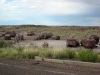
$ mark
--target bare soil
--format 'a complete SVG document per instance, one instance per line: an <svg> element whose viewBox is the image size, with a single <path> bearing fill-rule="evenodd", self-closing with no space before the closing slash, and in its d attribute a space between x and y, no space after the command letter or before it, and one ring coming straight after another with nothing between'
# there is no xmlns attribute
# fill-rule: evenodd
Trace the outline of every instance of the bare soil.
<svg viewBox="0 0 100 75"><path fill-rule="evenodd" d="M47 62L41 61L43 62L37 62L33 59L13 59L15 60L1 59L0 57L0 75L100 75L100 68L89 67L83 66L79 66L64 64L60 64L51 62Z"/></svg>
<svg viewBox="0 0 100 75"><path fill-rule="evenodd" d="M66 44L67 43L66 40L35 40L37 41L29 40L22 40L24 41L20 41L20 42L15 44L14 46L16 47L20 46L25 47L27 47L31 45L31 46L42 47L42 45L45 41L46 42L49 44L49 48L51 49L55 48L62 49L69 49L69 48L73 50L78 50L76 51L80 50L85 49L85 48L81 46L77 47L67 47ZM97 48L91 49L95 52L100 52L100 45L98 43Z"/></svg>

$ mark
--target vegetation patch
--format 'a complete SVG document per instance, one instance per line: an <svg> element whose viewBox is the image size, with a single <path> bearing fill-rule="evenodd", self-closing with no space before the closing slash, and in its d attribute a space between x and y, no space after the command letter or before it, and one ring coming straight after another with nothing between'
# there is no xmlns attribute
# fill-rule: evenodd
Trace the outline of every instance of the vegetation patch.
<svg viewBox="0 0 100 75"><path fill-rule="evenodd" d="M39 51L39 56L42 57L48 58L52 58L53 54L53 52L49 50L45 49L43 49Z"/></svg>
<svg viewBox="0 0 100 75"><path fill-rule="evenodd" d="M66 50L66 52L68 56L69 59L75 58L76 54L77 53L73 50Z"/></svg>
<svg viewBox="0 0 100 75"><path fill-rule="evenodd" d="M0 40L0 48L10 48L11 47L13 43L10 41L8 41Z"/></svg>
<svg viewBox="0 0 100 75"><path fill-rule="evenodd" d="M86 50L82 50L80 51L79 51L78 55L78 59L82 61L89 62L97 62L98 61L98 57L97 53L92 52L94 51Z"/></svg>
<svg viewBox="0 0 100 75"><path fill-rule="evenodd" d="M34 48L28 47L24 49L22 50L24 51L22 51L20 56L24 58L27 58L32 59L39 54L39 50L36 49L38 48Z"/></svg>
<svg viewBox="0 0 100 75"><path fill-rule="evenodd" d="M69 58L68 57L68 56L66 52L67 51L61 50L63 51L55 51L53 54L52 58L57 59Z"/></svg>
<svg viewBox="0 0 100 75"><path fill-rule="evenodd" d="M0 57L11 59L21 58L34 59L35 56L39 56L44 58L59 59L76 59L76 56L78 60L88 62L99 62L100 60L100 58L99 54L92 52L94 51L86 50L80 50L79 52L73 51L75 50L65 49L54 49L42 48L32 47L28 47L22 48L24 47L20 47L16 48L0 48Z"/></svg>

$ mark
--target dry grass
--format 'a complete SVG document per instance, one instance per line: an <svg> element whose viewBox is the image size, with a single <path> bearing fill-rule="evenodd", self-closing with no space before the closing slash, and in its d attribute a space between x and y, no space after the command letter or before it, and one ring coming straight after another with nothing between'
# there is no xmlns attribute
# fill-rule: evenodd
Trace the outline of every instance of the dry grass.
<svg viewBox="0 0 100 75"><path fill-rule="evenodd" d="M38 27L40 26L36 27L25 27L27 28L21 27L18 29L10 28L12 29L8 28L10 29L2 28L0 31L4 30L7 31L14 31L12 30L19 32L24 31L28 32L26 31L33 31L38 33L46 31L52 32L54 35L57 35L69 37L78 37L76 36L83 37L87 37L93 34L96 35L98 35L100 38L100 27L89 27L75 26L57 26L59 27L55 26L51 26L47 27L48 26L44 27L40 27L42 26Z"/></svg>

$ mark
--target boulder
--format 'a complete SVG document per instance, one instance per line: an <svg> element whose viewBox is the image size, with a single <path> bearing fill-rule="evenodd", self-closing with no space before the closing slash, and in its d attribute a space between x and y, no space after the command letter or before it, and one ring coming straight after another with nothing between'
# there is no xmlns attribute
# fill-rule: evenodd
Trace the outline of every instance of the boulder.
<svg viewBox="0 0 100 75"><path fill-rule="evenodd" d="M40 35L41 39L48 39L52 37L53 35L53 34L49 32L44 32L46 33L43 33Z"/></svg>
<svg viewBox="0 0 100 75"><path fill-rule="evenodd" d="M34 36L33 40L41 40L41 37L39 36Z"/></svg>
<svg viewBox="0 0 100 75"><path fill-rule="evenodd" d="M5 32L5 34L10 34L12 38L13 36L15 39L16 33L15 31L7 31L9 32Z"/></svg>
<svg viewBox="0 0 100 75"><path fill-rule="evenodd" d="M72 38L73 39L67 39L67 47L75 47L79 46L79 43L76 39Z"/></svg>
<svg viewBox="0 0 100 75"><path fill-rule="evenodd" d="M5 32L2 32L0 33L1 37L5 36Z"/></svg>
<svg viewBox="0 0 100 75"><path fill-rule="evenodd" d="M52 36L51 38L54 40L60 40L60 36Z"/></svg>
<svg viewBox="0 0 100 75"><path fill-rule="evenodd" d="M43 48L48 48L49 44L46 42L45 41L42 45Z"/></svg>
<svg viewBox="0 0 100 75"><path fill-rule="evenodd" d="M92 35L88 38L91 39L95 39L96 40L96 44L100 43L99 42L99 37L95 35Z"/></svg>
<svg viewBox="0 0 100 75"><path fill-rule="evenodd" d="M3 36L4 40L11 40L11 35L9 34L7 34Z"/></svg>
<svg viewBox="0 0 100 75"><path fill-rule="evenodd" d="M24 40L24 36L21 34L16 34L15 39L16 42L23 40Z"/></svg>
<svg viewBox="0 0 100 75"><path fill-rule="evenodd" d="M11 37L14 37L15 39L16 33L15 31L14 31L10 33Z"/></svg>
<svg viewBox="0 0 100 75"><path fill-rule="evenodd" d="M81 42L81 46L85 47L86 48L94 48L96 44L96 40L92 39L82 39Z"/></svg>
<svg viewBox="0 0 100 75"><path fill-rule="evenodd" d="M32 36L36 34L34 32L30 32L26 35L28 36Z"/></svg>

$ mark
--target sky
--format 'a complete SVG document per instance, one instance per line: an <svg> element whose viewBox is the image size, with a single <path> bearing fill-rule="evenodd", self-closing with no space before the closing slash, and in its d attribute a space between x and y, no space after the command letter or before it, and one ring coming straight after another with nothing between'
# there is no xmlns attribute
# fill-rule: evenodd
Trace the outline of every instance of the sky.
<svg viewBox="0 0 100 75"><path fill-rule="evenodd" d="M71 26L70 25L87 26L100 26L100 0L0 0L0 25L16 25L27 24L44 25L49 25L51 26L58 25L62 26L67 25Z"/></svg>

